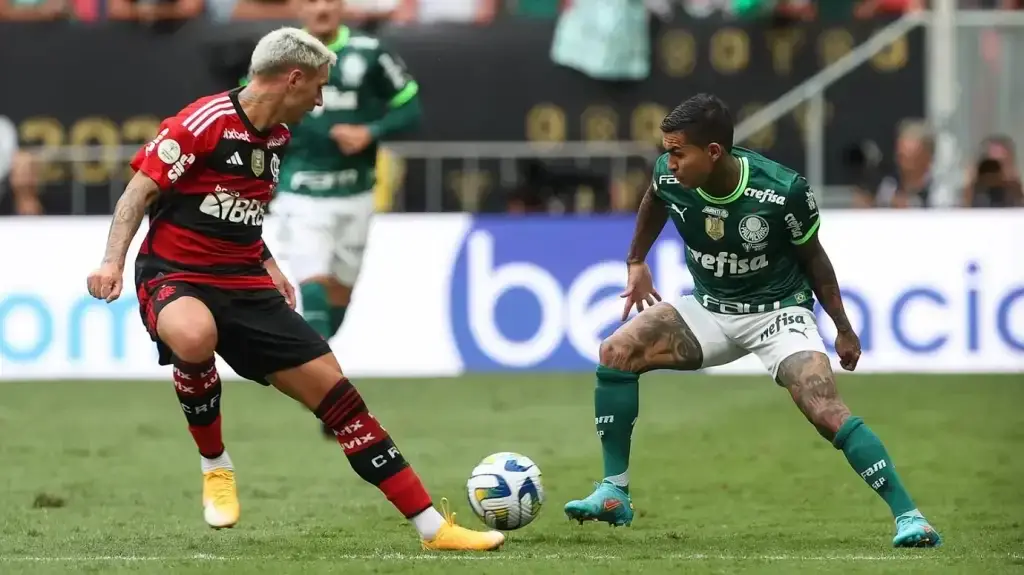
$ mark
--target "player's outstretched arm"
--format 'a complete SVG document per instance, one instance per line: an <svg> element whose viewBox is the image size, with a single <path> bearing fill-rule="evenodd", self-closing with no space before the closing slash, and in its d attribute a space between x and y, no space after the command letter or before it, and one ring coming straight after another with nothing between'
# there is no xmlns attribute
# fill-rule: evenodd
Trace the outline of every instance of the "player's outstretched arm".
<svg viewBox="0 0 1024 575"><path fill-rule="evenodd" d="M818 237L815 235L805 243L795 247L803 270L810 281L815 295L835 324L837 331L852 331L852 327L847 317L841 296L840 288L831 262Z"/></svg>
<svg viewBox="0 0 1024 575"><path fill-rule="evenodd" d="M668 209L665 203L657 197L652 183L645 193L638 210L634 233L627 258L627 264L640 263L644 262L651 248L664 227L668 219Z"/></svg>
<svg viewBox="0 0 1024 575"><path fill-rule="evenodd" d="M123 269L128 248L131 242L139 228L148 207L157 197L159 193L159 187L157 183L141 172L137 172L133 177L115 206L113 217L108 236L106 248L102 264L115 264L118 268Z"/></svg>
<svg viewBox="0 0 1024 575"><path fill-rule="evenodd" d="M860 343L847 316L841 295L839 284L831 261L815 233L803 243L794 246L802 268L811 284L814 293L823 308L832 319L837 330L836 349L844 369L851 370L855 368L860 355Z"/></svg>

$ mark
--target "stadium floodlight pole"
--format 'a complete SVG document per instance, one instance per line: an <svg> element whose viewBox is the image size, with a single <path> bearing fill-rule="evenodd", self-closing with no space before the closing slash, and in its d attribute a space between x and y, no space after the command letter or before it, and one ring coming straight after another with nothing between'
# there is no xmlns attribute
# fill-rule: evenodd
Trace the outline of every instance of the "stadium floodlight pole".
<svg viewBox="0 0 1024 575"><path fill-rule="evenodd" d="M821 94L830 86L866 62L917 27L923 25L928 19L925 13L916 12L906 14L880 30L867 40L824 69L795 87L773 102L747 118L736 127L734 142L741 143L765 127L777 121L783 116L791 112L803 103Z"/></svg>

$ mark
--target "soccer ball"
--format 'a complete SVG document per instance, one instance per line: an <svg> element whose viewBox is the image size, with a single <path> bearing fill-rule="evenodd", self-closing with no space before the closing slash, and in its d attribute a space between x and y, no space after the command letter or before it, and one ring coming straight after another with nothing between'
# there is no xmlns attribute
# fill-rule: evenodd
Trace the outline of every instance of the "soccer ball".
<svg viewBox="0 0 1024 575"><path fill-rule="evenodd" d="M517 453L502 452L490 455L481 461L473 470L467 483L468 497L471 507L478 517L490 528L506 531L522 528L532 522L537 516L542 506L544 499L540 468L530 459Z"/></svg>

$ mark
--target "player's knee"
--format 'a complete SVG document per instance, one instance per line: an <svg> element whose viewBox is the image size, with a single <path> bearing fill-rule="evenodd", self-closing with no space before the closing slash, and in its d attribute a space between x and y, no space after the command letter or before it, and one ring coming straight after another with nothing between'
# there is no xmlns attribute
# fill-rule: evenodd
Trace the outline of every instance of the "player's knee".
<svg viewBox="0 0 1024 575"><path fill-rule="evenodd" d="M217 335L215 330L196 330L188 332L179 332L169 341L165 340L175 355L185 361L198 363L213 356L217 343Z"/></svg>
<svg viewBox="0 0 1024 575"><path fill-rule="evenodd" d="M343 307L347 307L350 303L352 291L352 287L343 284L335 278L329 278L325 285L326 296L329 304L333 306Z"/></svg>
<svg viewBox="0 0 1024 575"><path fill-rule="evenodd" d="M599 358L601 365L611 368L623 371L638 371L643 367L637 364L638 351L635 342L619 333L616 333L602 341L599 350Z"/></svg>
<svg viewBox="0 0 1024 575"><path fill-rule="evenodd" d="M160 313L157 323L157 330L160 338L173 352L175 356L186 362L201 363L213 356L217 345L218 337L215 321L208 308L199 300L189 297L183 297L167 305Z"/></svg>
<svg viewBox="0 0 1024 575"><path fill-rule="evenodd" d="M347 380L336 358L333 353L327 353L300 366L283 370L270 375L268 379L273 386L302 404L315 413L336 386L340 380Z"/></svg>
<svg viewBox="0 0 1024 575"><path fill-rule="evenodd" d="M336 307L348 307L351 297L352 287L341 283L336 277L325 275L318 275L302 281L302 285L315 284L322 288L328 305Z"/></svg>

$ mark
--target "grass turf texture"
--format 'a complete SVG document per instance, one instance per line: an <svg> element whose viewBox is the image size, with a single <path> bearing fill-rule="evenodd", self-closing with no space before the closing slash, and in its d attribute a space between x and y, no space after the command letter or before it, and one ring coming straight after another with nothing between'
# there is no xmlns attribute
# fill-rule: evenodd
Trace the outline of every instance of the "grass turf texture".
<svg viewBox="0 0 1024 575"><path fill-rule="evenodd" d="M892 550L893 524L883 503L801 416L787 395L766 377L646 376L641 381L641 416L635 433L631 472L637 517L629 529L567 522L560 509L566 500L588 494L600 472L600 448L593 428L592 377L524 375L402 382L378 380L356 381L367 401L437 498L448 496L462 524L481 527L465 500L464 487L469 471L484 455L503 450L523 452L539 462L548 498L537 522L510 536L503 551L480 555L441 555L421 552L414 532L378 492L355 477L337 445L322 439L315 419L284 396L251 383L225 384L224 437L237 467L243 515L236 529L214 532L201 521L199 460L169 383L0 383L0 530L0 573L66 573L70 572L174 574L469 573L514 571L534 575L580 573L939 573L992 574L1024 571L1024 380L1019 376L865 376L841 378L840 388L850 406L881 436L917 503L945 538L945 546L932 550Z"/></svg>

